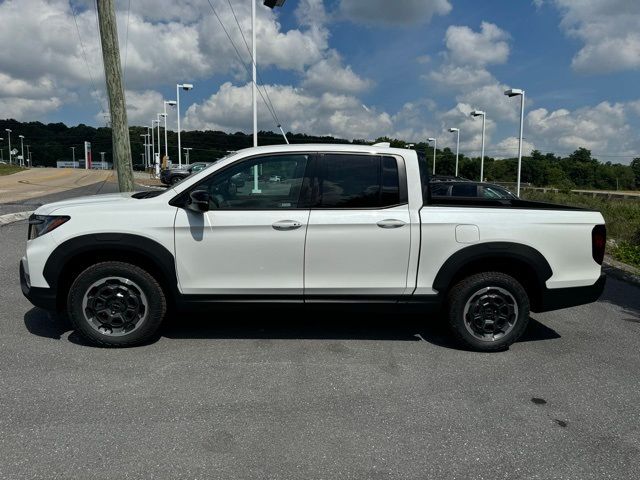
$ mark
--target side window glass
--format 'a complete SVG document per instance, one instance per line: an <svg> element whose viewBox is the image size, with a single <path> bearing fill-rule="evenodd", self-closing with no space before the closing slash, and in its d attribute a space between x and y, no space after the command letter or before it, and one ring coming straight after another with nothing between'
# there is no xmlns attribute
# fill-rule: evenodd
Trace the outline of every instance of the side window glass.
<svg viewBox="0 0 640 480"><path fill-rule="evenodd" d="M477 197L477 186L472 184L471 185L463 184L456 184L452 186L452 191L451 195L455 197Z"/></svg>
<svg viewBox="0 0 640 480"><path fill-rule="evenodd" d="M210 197L210 209L249 210L292 209L298 208L306 166L309 160L309 155L303 154L292 154L263 157L241 162L217 174L212 175L207 181L196 188L208 190Z"/></svg>
<svg viewBox="0 0 640 480"><path fill-rule="evenodd" d="M313 183L317 198L316 208L373 208L394 205L399 203L399 183L397 163L396 158L370 155L326 154L321 156Z"/></svg>

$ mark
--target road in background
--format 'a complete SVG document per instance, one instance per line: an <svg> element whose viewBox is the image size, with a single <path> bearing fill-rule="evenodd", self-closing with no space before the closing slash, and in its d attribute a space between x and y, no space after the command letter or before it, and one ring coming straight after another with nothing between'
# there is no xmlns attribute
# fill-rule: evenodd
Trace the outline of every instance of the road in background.
<svg viewBox="0 0 640 480"><path fill-rule="evenodd" d="M54 319L22 297L18 282L18 259L24 254L26 227L25 222L0 227L3 248L0 269L0 478L274 478L361 478L462 479L565 478L570 479L636 478L640 457L640 288L610 278L603 297L598 303L545 314L534 314L526 336L506 352L489 354L458 350L437 318L412 315L357 314L336 310L326 313L313 309L252 310L247 313L217 310L208 315L177 315L164 327L161 339L147 346L125 349L104 349L87 346L63 318Z"/></svg>

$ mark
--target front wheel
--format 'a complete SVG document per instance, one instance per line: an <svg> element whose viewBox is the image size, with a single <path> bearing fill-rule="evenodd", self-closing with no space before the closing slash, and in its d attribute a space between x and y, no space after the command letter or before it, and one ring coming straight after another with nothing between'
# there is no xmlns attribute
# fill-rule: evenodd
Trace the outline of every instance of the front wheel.
<svg viewBox="0 0 640 480"><path fill-rule="evenodd" d="M68 313L71 321L77 332L95 345L123 347L137 345L148 341L155 336L166 313L166 300L162 289L155 278L140 267L123 262L107 261L89 267L77 276L68 293Z"/></svg>
<svg viewBox="0 0 640 480"><path fill-rule="evenodd" d="M454 335L466 347L479 351L496 351L505 349L519 338L526 329L529 319L529 299L522 285L515 278L500 272L486 272L472 275L458 282L450 291L447 301L449 324Z"/></svg>

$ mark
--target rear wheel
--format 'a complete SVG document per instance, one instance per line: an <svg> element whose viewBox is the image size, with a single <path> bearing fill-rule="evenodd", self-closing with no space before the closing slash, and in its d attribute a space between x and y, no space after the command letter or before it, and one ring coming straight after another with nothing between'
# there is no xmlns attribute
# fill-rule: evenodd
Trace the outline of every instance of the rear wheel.
<svg viewBox="0 0 640 480"><path fill-rule="evenodd" d="M463 345L474 350L483 351L494 351L506 349L520 337L526 329L529 318L529 299L522 285L512 277L500 272L486 272L472 275L458 282L451 290L448 296L448 313L450 326L454 334Z"/></svg>
<svg viewBox="0 0 640 480"><path fill-rule="evenodd" d="M178 184L183 178L183 177L176 175L172 177L171 177L169 182L172 186Z"/></svg>
<svg viewBox="0 0 640 480"><path fill-rule="evenodd" d="M103 346L131 346L147 342L155 336L166 312L166 303L164 294L156 279L146 271L134 265L121 262L110 261L96 264L81 272L71 286L68 296L68 309L69 317L77 332L92 343Z"/></svg>

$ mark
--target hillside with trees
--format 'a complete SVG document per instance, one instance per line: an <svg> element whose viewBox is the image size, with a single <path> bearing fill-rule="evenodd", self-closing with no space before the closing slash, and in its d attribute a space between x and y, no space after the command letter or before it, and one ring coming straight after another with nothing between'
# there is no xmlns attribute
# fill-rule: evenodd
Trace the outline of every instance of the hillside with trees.
<svg viewBox="0 0 640 480"><path fill-rule="evenodd" d="M586 148L579 148L567 157L536 151L523 158L522 171L522 181L538 186L550 186L565 190L576 188L615 190L632 190L640 188L640 158L636 158L630 165L598 161ZM19 148L18 135L25 135L25 145L30 145L34 166L55 166L57 160L72 160L71 146L76 146L76 159L83 158L83 141L91 141L94 159L100 159L99 152L105 152L106 159L111 159L111 129L103 127L96 128L82 124L70 128L62 123L20 122L13 120L0 120L0 133L7 128L12 130L12 148ZM252 136L241 132L229 133L218 131L184 131L181 136L182 147L191 147L190 161L212 161L232 151L250 147L252 143ZM515 182L517 169L517 158L497 159L485 157L485 180L495 182ZM455 152L448 148L436 150L436 173L442 175L453 175L455 171ZM129 128L134 166L142 169L143 140L140 135L147 133L146 128L137 126ZM288 133L290 143L369 143L363 140L347 140L330 137ZM480 172L480 161L479 157L470 158L460 153L459 176L478 180ZM433 148L425 143L416 143L415 148L422 159L426 159L431 172ZM281 144L283 140L279 133L259 132L260 145ZM170 155L175 162L176 156L177 134L169 130L168 135ZM379 137L376 141L390 141L392 146L405 147L406 141ZM0 144L4 160L8 159L7 137Z"/></svg>

